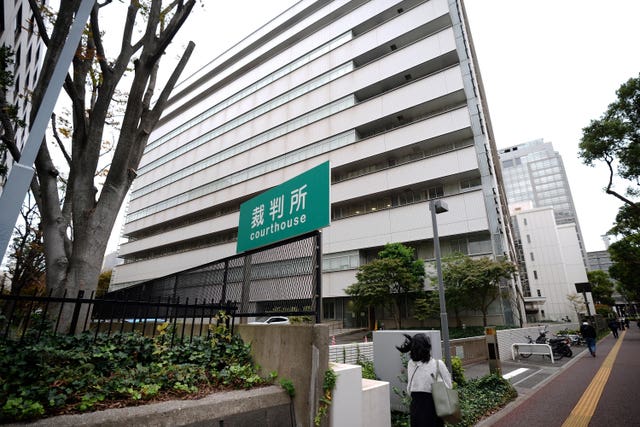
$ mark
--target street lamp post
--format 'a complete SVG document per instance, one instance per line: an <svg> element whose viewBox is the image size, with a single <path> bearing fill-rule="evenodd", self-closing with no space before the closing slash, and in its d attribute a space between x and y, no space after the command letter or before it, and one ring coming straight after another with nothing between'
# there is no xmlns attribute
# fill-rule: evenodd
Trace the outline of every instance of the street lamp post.
<svg viewBox="0 0 640 427"><path fill-rule="evenodd" d="M433 232L434 246L437 273L441 319L441 325L445 362L450 373L452 371L448 325L448 320L442 272L440 247L436 215L448 211L447 204L441 200L430 200L429 204L429 208L431 212L431 216Z"/></svg>

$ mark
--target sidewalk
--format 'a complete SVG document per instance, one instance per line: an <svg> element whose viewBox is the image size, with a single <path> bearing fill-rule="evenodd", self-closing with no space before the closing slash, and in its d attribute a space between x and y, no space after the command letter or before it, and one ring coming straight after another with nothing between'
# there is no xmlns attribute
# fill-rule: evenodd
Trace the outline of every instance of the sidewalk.
<svg viewBox="0 0 640 427"><path fill-rule="evenodd" d="M514 361L502 361L502 373L514 386L518 392L518 398L493 415L477 423L474 427L508 427L522 425L529 427L577 426L604 427L640 425L640 406L634 403L640 377L640 330L636 327L621 333L618 340L609 335L597 342L597 358L591 357L585 347L573 347L574 354L573 358L564 358L556 364L545 361L528 359L524 362ZM465 366L465 376L472 379L489 373L488 362Z"/></svg>

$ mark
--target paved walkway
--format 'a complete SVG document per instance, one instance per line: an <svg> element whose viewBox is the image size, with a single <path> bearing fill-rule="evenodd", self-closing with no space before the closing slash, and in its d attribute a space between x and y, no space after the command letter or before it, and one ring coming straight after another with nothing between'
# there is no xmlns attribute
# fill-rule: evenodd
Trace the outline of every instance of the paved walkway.
<svg viewBox="0 0 640 427"><path fill-rule="evenodd" d="M574 347L580 350L573 358L564 358L553 366L549 361L533 360L533 356L525 362L502 362L502 374L518 389L519 397L496 414L477 423L476 427L494 426L499 427L523 426L530 427L599 427L640 426L640 405L636 401L640 385L640 329L632 328L621 333L617 341L611 334L597 343L597 357L591 357L585 347ZM489 372L486 362L465 367L466 377L480 376Z"/></svg>

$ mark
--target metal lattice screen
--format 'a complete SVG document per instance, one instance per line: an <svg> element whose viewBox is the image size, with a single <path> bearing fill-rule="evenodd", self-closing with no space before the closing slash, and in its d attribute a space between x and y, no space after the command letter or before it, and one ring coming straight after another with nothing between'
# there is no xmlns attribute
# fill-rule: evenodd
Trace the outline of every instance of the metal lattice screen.
<svg viewBox="0 0 640 427"><path fill-rule="evenodd" d="M250 251L167 276L137 284L133 286L105 294L104 299L153 300L170 298L184 301L221 304L232 301L237 307L236 316L245 317L279 314L286 315L317 315L318 303L321 294L320 277L320 232L314 232L262 248Z"/></svg>

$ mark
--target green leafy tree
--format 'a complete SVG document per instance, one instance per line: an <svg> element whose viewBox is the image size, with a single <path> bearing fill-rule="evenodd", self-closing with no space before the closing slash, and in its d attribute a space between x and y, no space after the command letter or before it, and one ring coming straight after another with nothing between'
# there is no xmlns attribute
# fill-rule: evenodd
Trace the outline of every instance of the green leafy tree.
<svg viewBox="0 0 640 427"><path fill-rule="evenodd" d="M57 297L65 290L73 296L80 290L95 291L109 237L121 206L137 174L137 169L150 134L156 125L167 104L168 99L194 48L190 42L165 82L158 80L160 60L193 9L196 0L163 1L159 0L130 0L127 8L119 8L119 2L95 2L84 34L73 59L70 73L66 76L61 97L66 95L71 107L71 120L68 126L54 127L65 139L66 147L55 133L54 138L67 164L56 166L48 143L42 144L34 165L36 172L31 185L42 219L47 286ZM54 13L38 6L38 2L30 1L33 18L46 50L38 81L31 96L32 110L30 121L34 120L80 4L79 0L60 1L58 10ZM106 123L113 124L118 128L118 139L114 145L110 167L106 171L101 163ZM72 308L66 305L61 317L60 330L69 328ZM110 26L101 26L105 11L121 13L120 17L110 13ZM15 161L19 158L19 150L15 147L8 147ZM108 37L118 38L119 43L105 43ZM115 123L114 112L122 113L122 118ZM110 52L108 46L113 46L120 51ZM128 79L122 79L127 72L133 72ZM67 171L65 179L59 171ZM48 32L47 20L52 24Z"/></svg>
<svg viewBox="0 0 640 427"><path fill-rule="evenodd" d="M413 305L414 317L419 320L424 320L429 319L438 318L439 312L439 297L437 292L433 291L422 292L422 296L416 298Z"/></svg>
<svg viewBox="0 0 640 427"><path fill-rule="evenodd" d="M592 286L591 292L595 303L611 306L615 305L615 302L613 298L614 286L614 282L610 280L609 274L601 270L596 270L587 272L588 281Z"/></svg>
<svg viewBox="0 0 640 427"><path fill-rule="evenodd" d="M451 278L451 283L445 282L445 286L455 288L459 295L465 295L465 301L469 301L468 308L479 310L483 317L483 326L487 326L487 318L489 307L501 294L500 284L503 280L511 278L516 269L515 264L504 260L496 261L486 257L476 259L466 256L460 256L443 263L443 277Z"/></svg>
<svg viewBox="0 0 640 427"><path fill-rule="evenodd" d="M465 262L468 257L461 253L456 253L445 259L443 269L443 282L445 285L445 293L447 309L453 311L456 321L456 327L462 328L462 322L461 313L466 310L474 307L471 297L463 283L466 278L465 271L461 264Z"/></svg>
<svg viewBox="0 0 640 427"><path fill-rule="evenodd" d="M608 269L612 278L618 281L620 286L623 290L623 294L628 296L632 301L636 301L640 300L640 276L638 273L640 270L640 234L635 234L623 238L611 244L608 250L612 261L612 266Z"/></svg>
<svg viewBox="0 0 640 427"><path fill-rule="evenodd" d="M615 226L607 233L620 238L608 248L613 264L609 271L612 278L617 279L625 294L637 300L640 293L640 281L636 273L640 265L640 243L637 235L640 230L640 204L633 199L640 197L640 74L639 77L631 78L616 91L617 99L611 104L599 119L593 120L584 128L579 153L585 164L592 166L597 162L604 162L609 170L609 177L605 192L615 197L624 203L617 214ZM614 181L616 177L622 179L627 187L622 191L614 189Z"/></svg>
<svg viewBox="0 0 640 427"><path fill-rule="evenodd" d="M346 294L352 297L356 306L364 308L383 307L391 312L398 328L402 328L402 322L400 308L403 302L407 301L409 296L417 296L424 297L423 284L425 274L423 261L415 258L413 249L399 243L386 244L383 250L379 252L378 258L367 264L360 267L356 276L357 282L351 285L345 289Z"/></svg>
<svg viewBox="0 0 640 427"><path fill-rule="evenodd" d="M640 205L632 201L631 197L639 197L640 169L640 77L628 79L617 91L617 100L610 104L600 119L592 120L588 126L583 129L583 135L579 146L580 150L579 154L585 164L592 166L598 161L604 162L609 170L609 179L605 192L619 199L626 205L632 208L636 216L640 215ZM630 185L622 192L614 189L614 179L616 175L626 181Z"/></svg>

